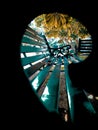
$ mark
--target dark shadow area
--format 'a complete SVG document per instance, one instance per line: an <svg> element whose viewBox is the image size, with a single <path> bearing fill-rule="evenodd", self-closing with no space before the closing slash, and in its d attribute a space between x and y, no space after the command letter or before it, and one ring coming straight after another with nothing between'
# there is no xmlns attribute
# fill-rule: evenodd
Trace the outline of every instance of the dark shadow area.
<svg viewBox="0 0 98 130"><path fill-rule="evenodd" d="M98 48L96 44L97 44L97 37L96 40L94 38L93 43L93 51L88 58L84 61L78 64L73 64L69 65L69 74L73 84L74 84L74 86L80 87L85 89L87 92L92 94L96 96L98 96L98 90L97 86L98 86L97 78L98 80L97 75L97 69L98 63L97 65L98 60L97 55L97 48Z"/></svg>
<svg viewBox="0 0 98 130"><path fill-rule="evenodd" d="M61 130L64 129L72 129L77 127L73 125L73 124L69 122L67 123L62 120L60 116L55 113L48 113L44 107L43 107L33 91L32 90L30 85L23 71L20 60L20 47L21 39L29 22L37 16L43 13L58 12L64 13L76 18L85 25L92 36L94 45L94 47L93 52L87 60L81 63L77 64L71 64L69 67L69 74L72 81L75 86L78 86L83 88L89 92L93 94L98 96L98 92L97 87L98 87L97 76L97 64L98 60L97 55L97 47L98 49L97 40L97 33L98 35L97 28L97 16L98 18L97 12L96 3L89 1L91 3L85 3L81 0L82 1L68 1L58 0L60 1L54 0L30 0L28 1L23 1L23 3L19 1L15 1L14 5L15 13L14 12L15 18L15 27L14 29L15 33L14 34L15 38L13 44L15 43L15 53L16 57L15 70L16 68L15 78L16 80L13 86L15 85L16 100L15 101L15 110L14 114L16 119L15 123L17 128L21 127L23 128L27 127L32 129L36 129L40 128L41 129L45 129L49 128L50 129L57 128ZM78 126L80 129L81 127L86 128L86 126L91 129L91 127L95 129L97 126L97 117L92 117L87 114L86 119L85 117L82 118L83 120L84 125L83 127L81 122ZM87 123L85 125L84 121L84 118L85 118Z"/></svg>

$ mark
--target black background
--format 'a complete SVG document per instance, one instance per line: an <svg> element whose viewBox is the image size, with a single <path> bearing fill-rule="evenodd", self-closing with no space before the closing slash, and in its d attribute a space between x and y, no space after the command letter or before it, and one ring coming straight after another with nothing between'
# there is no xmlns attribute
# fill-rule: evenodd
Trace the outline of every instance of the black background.
<svg viewBox="0 0 98 130"><path fill-rule="evenodd" d="M23 71L20 60L20 45L22 36L24 33L27 26L34 18L43 13L47 13L58 12L70 15L71 16L78 19L88 30L91 35L92 35L93 43L93 51L89 58L85 61L83 63L77 64L71 64L69 67L69 74L72 81L74 85L84 88L86 91L95 95L98 95L97 86L98 88L97 75L97 47L98 49L97 40L97 34L98 36L97 27L98 19L97 10L97 2L88 1L90 2L88 2L80 0L74 1L58 0L60 1L54 0L29 0L25 1L21 1L23 2L18 1L14 1L13 4L13 8L15 11L13 15L15 21L11 21L14 22L14 38L15 46L16 52L15 50L16 60L16 64L15 62L16 67L15 80L16 78L15 85L16 85L15 90L16 96L15 109L15 113L14 113L17 118L16 125L17 126L21 125L23 127L27 126L28 128L29 126L33 129L38 129L36 128L45 129L50 128L52 129L56 127L61 129L64 128L70 128L74 126L69 125L62 121L59 116L54 114L56 113L48 113L41 104L36 96L32 90L28 81Z"/></svg>

